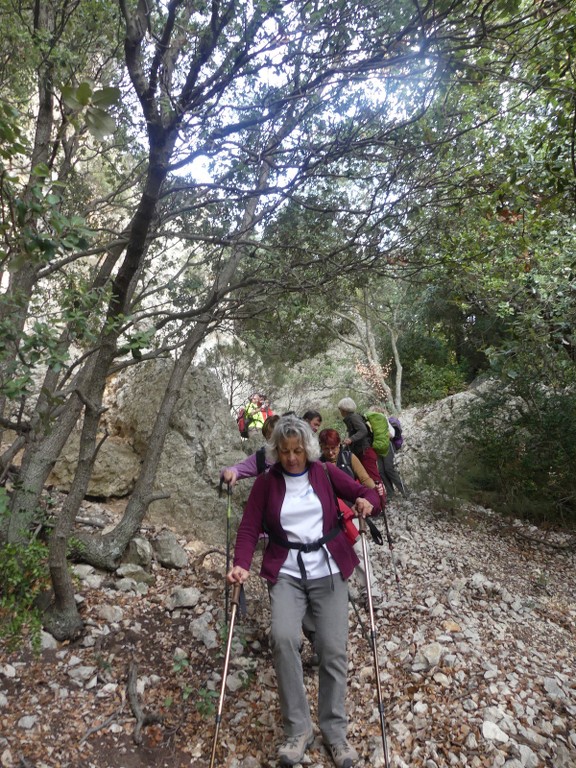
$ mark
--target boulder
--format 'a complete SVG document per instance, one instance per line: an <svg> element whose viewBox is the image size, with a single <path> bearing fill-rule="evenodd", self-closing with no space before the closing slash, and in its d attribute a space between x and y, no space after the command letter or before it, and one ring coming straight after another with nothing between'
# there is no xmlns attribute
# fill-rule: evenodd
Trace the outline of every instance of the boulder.
<svg viewBox="0 0 576 768"><path fill-rule="evenodd" d="M197 538L209 543L223 544L226 540L226 496L218 497L219 470L246 457L235 421L226 402L221 386L216 377L204 368L190 369L184 380L170 424L155 480L155 490L170 497L150 504L146 520L151 523L168 526L187 538ZM110 378L105 396L103 424L109 435L98 454L88 495L105 499L128 495L133 488L143 460L171 370L170 360L145 361ZM72 481L78 454L78 434L70 439L55 466L49 482L58 489L67 492ZM250 484L235 492L233 497L234 521L238 521Z"/></svg>
<svg viewBox="0 0 576 768"><path fill-rule="evenodd" d="M140 469L141 459L129 444L121 438L114 436L109 436L103 443L100 449L89 484L87 495L97 498L124 497L132 491ZM48 479L48 484L64 492L69 492L78 459L80 435L79 431L74 431L71 436L55 465Z"/></svg>
<svg viewBox="0 0 576 768"><path fill-rule="evenodd" d="M160 564L165 567L177 569L184 568L188 565L188 555L185 549L180 545L176 536L171 530L162 530L152 544L153 549Z"/></svg>

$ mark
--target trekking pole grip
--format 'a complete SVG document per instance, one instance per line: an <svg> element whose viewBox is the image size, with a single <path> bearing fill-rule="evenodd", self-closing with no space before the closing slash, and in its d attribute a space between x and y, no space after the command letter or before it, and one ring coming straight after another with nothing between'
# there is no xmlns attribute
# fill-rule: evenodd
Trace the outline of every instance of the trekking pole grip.
<svg viewBox="0 0 576 768"><path fill-rule="evenodd" d="M238 582L235 582L232 589L231 604L237 606L239 605L240 595L242 588L242 584Z"/></svg>
<svg viewBox="0 0 576 768"><path fill-rule="evenodd" d="M358 526L360 534L362 534L366 535L367 531L367 523L365 518L360 516L359 518L358 516Z"/></svg>

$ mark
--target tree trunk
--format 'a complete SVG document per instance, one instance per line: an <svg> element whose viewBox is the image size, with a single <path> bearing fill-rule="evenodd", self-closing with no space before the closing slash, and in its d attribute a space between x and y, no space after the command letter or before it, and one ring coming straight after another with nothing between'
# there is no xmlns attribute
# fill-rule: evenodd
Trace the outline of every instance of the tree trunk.
<svg viewBox="0 0 576 768"><path fill-rule="evenodd" d="M6 376L10 376L10 367L16 361L23 331L27 319L32 292L37 280L38 264L23 251L21 243L17 241L18 251L9 253L14 259L14 264L21 263L21 267L11 274L9 283L0 302L0 325L10 328L10 333L4 341L7 345L9 352L2 356L2 372ZM38 68L38 110L30 166L32 172L40 163L48 165L51 149L51 138L54 120L53 115L53 68L49 59ZM36 0L34 18L34 31L36 35L52 37L55 11L51 4ZM38 177L31 173L23 194L23 200L27 205L26 220L21 230L34 232L37 228L37 215L30 205L33 198L33 189L39 182ZM7 404L7 398L0 396L0 415L3 415Z"/></svg>
<svg viewBox="0 0 576 768"><path fill-rule="evenodd" d="M107 570L114 570L129 542L138 532L150 504L156 499L166 497L153 492L158 464L164 447L171 417L181 390L182 382L207 331L208 320L196 323L180 356L175 363L149 439L146 453L138 479L121 520L113 530L102 536L94 536L87 534L76 534L71 556L78 556L82 561Z"/></svg>
<svg viewBox="0 0 576 768"><path fill-rule="evenodd" d="M10 542L26 542L29 537L29 529L38 512L39 500L47 478L79 418L82 411L82 403L76 394L71 394L64 411L52 429L38 443L31 434L19 472L19 481L10 500L10 511L4 536Z"/></svg>
<svg viewBox="0 0 576 768"><path fill-rule="evenodd" d="M75 537L78 543L77 547L71 554L96 567L111 570L117 567L120 558L129 542L138 532L150 504L159 497L153 490L158 466L164 446L171 417L179 395L184 377L189 369L197 350L209 330L216 322L220 311L218 298L226 294L246 249L245 244L237 244L227 262L216 277L211 296L207 299L206 306L211 308L198 319L190 331L185 345L180 356L175 363L149 439L146 453L140 473L121 521L112 531L102 536L80 534ZM255 221L258 197L255 193L247 204L243 219L236 236L240 243ZM268 181L270 169L268 159L264 158L255 191L263 189Z"/></svg>
<svg viewBox="0 0 576 768"><path fill-rule="evenodd" d="M395 410L399 415L402 410L402 375L403 369L397 345L398 337L398 332L394 329L390 329L390 335L392 350L396 368L395 381L395 398L394 400Z"/></svg>
<svg viewBox="0 0 576 768"><path fill-rule="evenodd" d="M125 258L114 281L107 319L102 336L102 342L91 375L87 381L86 391L80 394L86 407L80 443L79 460L71 487L51 538L49 565L53 579L54 601L46 615L46 626L53 626L60 631L78 631L78 625L83 626L75 604L72 585L67 569L67 555L68 543L80 505L86 493L98 450L96 443L107 376L116 353L119 330L118 317L127 310L134 287L134 279L138 272L145 250L146 239L151 226L159 194L166 171L160 173L155 163L151 168L145 188L130 231L130 239ZM105 562L108 567L119 558L115 550L114 555Z"/></svg>
<svg viewBox="0 0 576 768"><path fill-rule="evenodd" d="M54 600L44 618L45 627L59 640L73 639L82 631L83 623L78 612L74 595L74 586L68 570L68 543L77 514L91 476L94 462L102 440L95 449L93 436L98 427L101 409L87 405L79 453L78 464L72 485L58 517L49 541L49 566L54 596ZM62 634L68 632L73 634Z"/></svg>
<svg viewBox="0 0 576 768"><path fill-rule="evenodd" d="M358 313L348 313L336 310L335 314L352 324L356 331L356 338L336 333L337 338L345 344L361 352L364 358L365 362L360 365L359 373L367 382L372 389L376 398L387 404L395 402L392 391L386 380L385 371L379 360L378 354L374 342L374 337L369 319L361 317Z"/></svg>

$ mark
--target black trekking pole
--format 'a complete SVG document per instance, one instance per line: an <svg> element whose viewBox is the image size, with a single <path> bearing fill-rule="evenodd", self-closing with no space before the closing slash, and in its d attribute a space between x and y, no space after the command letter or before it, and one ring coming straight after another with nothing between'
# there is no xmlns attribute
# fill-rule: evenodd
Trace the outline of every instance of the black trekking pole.
<svg viewBox="0 0 576 768"><path fill-rule="evenodd" d="M232 591L231 606L232 604L230 621L224 665L221 688L217 712L215 722L215 729L210 764L210 768L213 768L214 764L218 733L222 715L226 683L232 643L234 625L241 594L242 585L238 582L234 584Z"/></svg>
<svg viewBox="0 0 576 768"><path fill-rule="evenodd" d="M391 443L390 445L390 449L392 452L393 467L396 478L400 485L401 494L405 497L407 496L406 488L404 482L400 473L396 459L397 452Z"/></svg>
<svg viewBox="0 0 576 768"><path fill-rule="evenodd" d="M231 535L231 513L232 509L231 496L231 487L230 483L227 483L227 508L226 531L226 569L225 573L228 574L230 567ZM227 626L228 619L229 599L229 587L228 582L226 582L225 593L225 626ZM219 488L219 495L221 496L224 481L221 477Z"/></svg>
<svg viewBox="0 0 576 768"><path fill-rule="evenodd" d="M389 527L386 509L384 490L384 486L381 482L376 484L376 489L380 497L380 502L382 514L384 521L385 528L393 571L398 590L399 596L402 599L402 591L394 557L394 546Z"/></svg>
<svg viewBox="0 0 576 768"><path fill-rule="evenodd" d="M363 635L367 642L370 642L370 638L367 632L366 628L359 612L358 607L356 601L349 591L349 602L351 603L361 629Z"/></svg>
<svg viewBox="0 0 576 768"><path fill-rule="evenodd" d="M386 729L384 707L382 696L379 668L373 605L367 544L366 539L368 524L365 518L360 517L358 518L360 534L362 538L362 547L364 563L366 574L366 585L370 623L370 635L374 662L376 683L377 687L378 706L380 721L385 767L390 768L386 735Z"/></svg>

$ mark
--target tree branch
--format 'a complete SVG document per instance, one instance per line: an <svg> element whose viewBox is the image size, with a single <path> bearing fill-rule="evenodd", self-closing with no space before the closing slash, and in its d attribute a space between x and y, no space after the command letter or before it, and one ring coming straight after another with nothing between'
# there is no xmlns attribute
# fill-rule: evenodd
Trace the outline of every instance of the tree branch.
<svg viewBox="0 0 576 768"><path fill-rule="evenodd" d="M133 740L136 745L141 745L143 737L142 731L146 726L163 722L163 716L156 713L147 713L142 708L137 691L137 666L135 662L131 662L129 668L127 682L127 694L131 709L136 719L136 724L133 735Z"/></svg>

